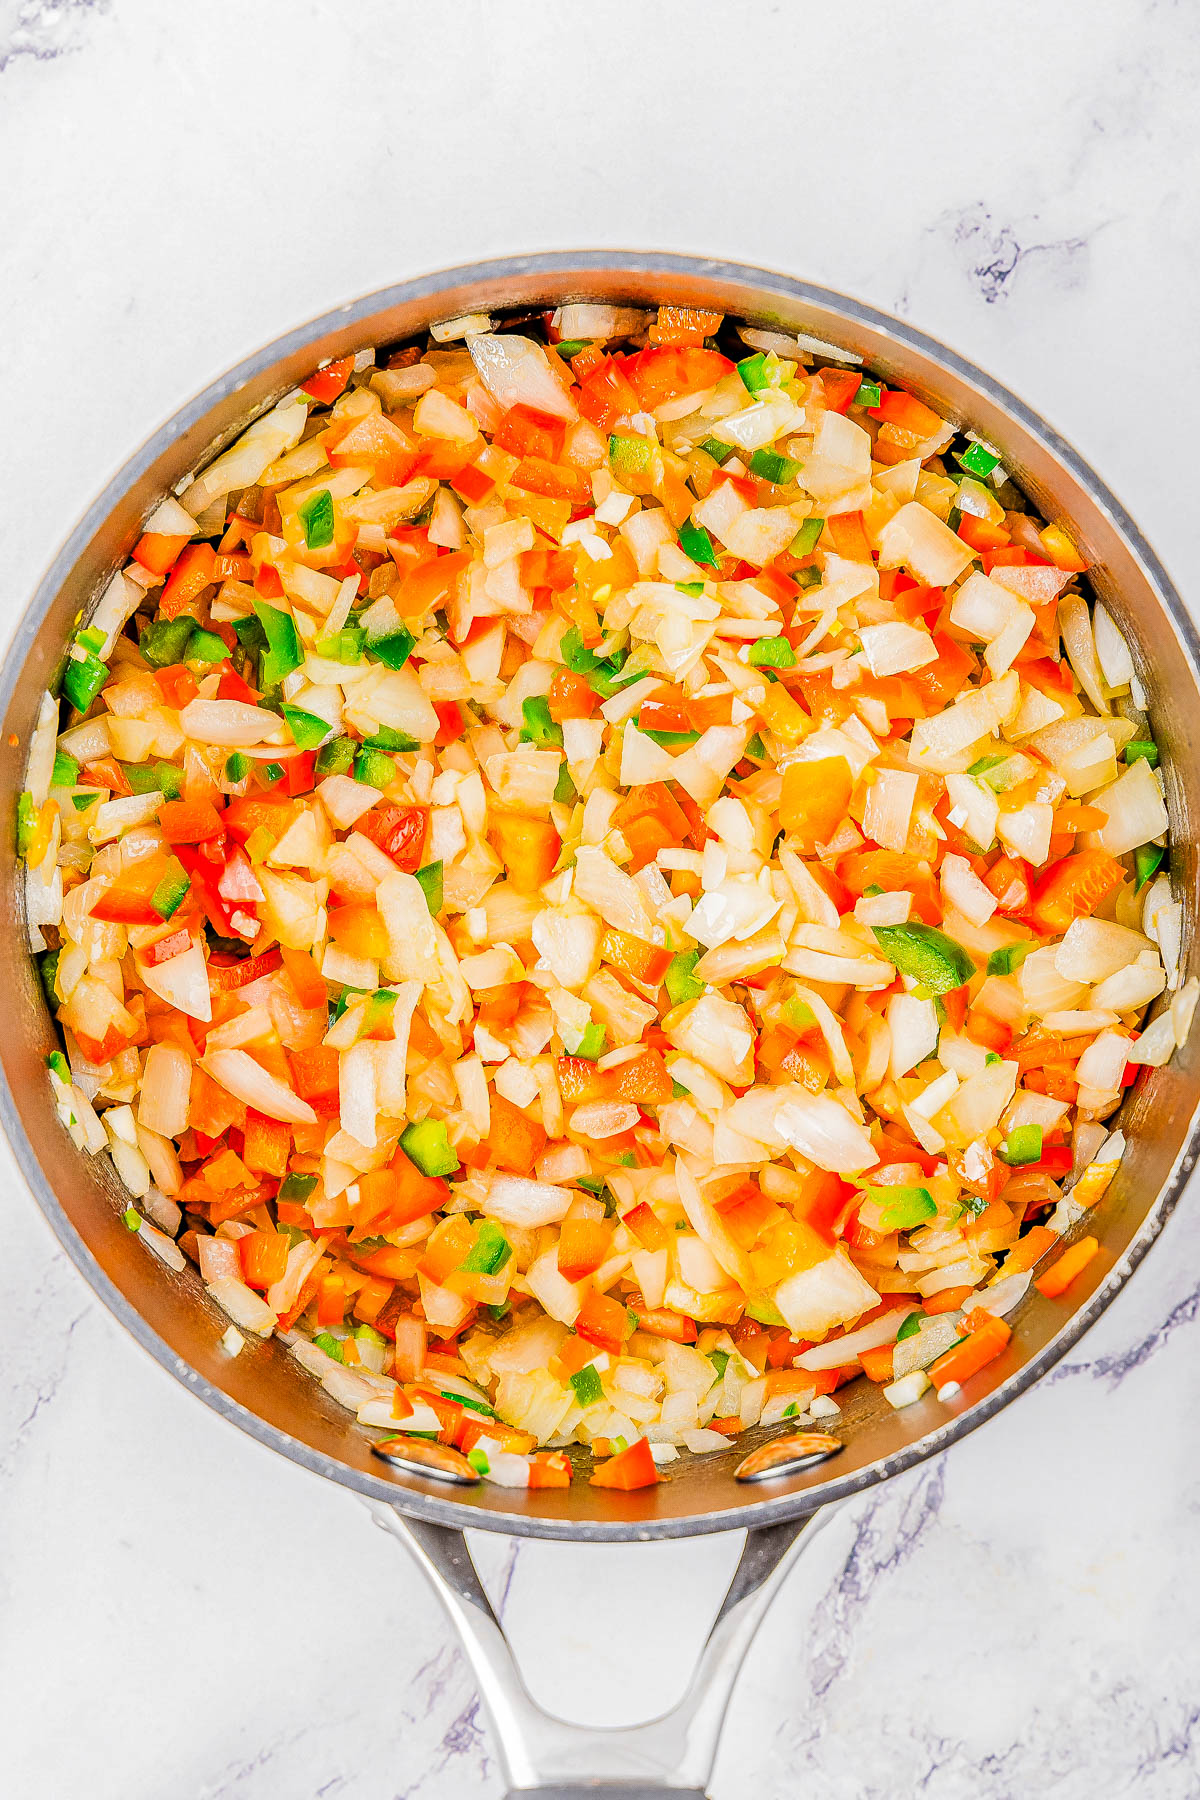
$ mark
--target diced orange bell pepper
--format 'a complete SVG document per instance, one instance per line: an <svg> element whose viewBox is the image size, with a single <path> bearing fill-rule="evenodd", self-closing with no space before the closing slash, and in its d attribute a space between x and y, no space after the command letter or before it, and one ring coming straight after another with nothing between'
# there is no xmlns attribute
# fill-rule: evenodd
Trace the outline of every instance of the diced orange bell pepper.
<svg viewBox="0 0 1200 1800"><path fill-rule="evenodd" d="M684 811L664 783L656 782L634 790L621 801L614 814L613 823L625 838L633 852L631 866L635 872L654 859L660 849L681 846L688 832L688 820Z"/></svg>
<svg viewBox="0 0 1200 1800"><path fill-rule="evenodd" d="M607 1097L615 1101L629 1102L642 1106L656 1106L664 1104L672 1098L673 1088L672 1078L660 1053L653 1049L647 1049L642 1054L606 1071Z"/></svg>
<svg viewBox="0 0 1200 1800"><path fill-rule="evenodd" d="M597 1069L595 1063L585 1058L566 1056L557 1059L556 1068L558 1083L563 1101L569 1105L578 1105L607 1098L609 1090L605 1074Z"/></svg>
<svg viewBox="0 0 1200 1800"><path fill-rule="evenodd" d="M653 945L624 932L610 928L603 935L600 948L601 959L634 980L654 985L660 982L672 959L671 952Z"/></svg>
<svg viewBox="0 0 1200 1800"><path fill-rule="evenodd" d="M388 935L382 918L375 906L361 902L333 908L328 915L329 932L334 942L350 956L377 961L388 954Z"/></svg>
<svg viewBox="0 0 1200 1800"><path fill-rule="evenodd" d="M590 503L590 487L585 473L572 465L555 463L539 456L525 456L510 477L511 485L528 492L553 498L567 499L574 505Z"/></svg>
<svg viewBox="0 0 1200 1800"><path fill-rule="evenodd" d="M1079 573L1086 571L1088 565L1067 535L1057 525L1048 525L1039 534L1047 553L1056 568L1066 572Z"/></svg>
<svg viewBox="0 0 1200 1800"><path fill-rule="evenodd" d="M599 695L593 690L583 675L567 669L561 669L553 676L547 698L551 719L558 723L570 719L587 719L600 703Z"/></svg>
<svg viewBox="0 0 1200 1800"><path fill-rule="evenodd" d="M247 1168L262 1174L282 1178L286 1172L291 1146L291 1131L286 1123L268 1117L251 1108L247 1108L242 1157Z"/></svg>
<svg viewBox="0 0 1200 1800"><path fill-rule="evenodd" d="M157 533L144 533L132 551L133 559L154 575L165 576L169 572L190 540L188 536Z"/></svg>
<svg viewBox="0 0 1200 1800"><path fill-rule="evenodd" d="M193 610L198 597L215 579L215 551L210 543L189 543L180 554L159 602L159 615L165 619L173 619L188 610Z"/></svg>
<svg viewBox="0 0 1200 1800"><path fill-rule="evenodd" d="M210 801L167 800L159 807L158 822L164 838L169 844L193 844L205 842L220 835L225 829L222 815Z"/></svg>
<svg viewBox="0 0 1200 1800"><path fill-rule="evenodd" d="M572 1480L572 1469L568 1458L562 1451L542 1451L534 1454L529 1461L529 1489L569 1488Z"/></svg>
<svg viewBox="0 0 1200 1800"><path fill-rule="evenodd" d="M421 1273L429 1280L439 1285L444 1285L448 1277L459 1268L471 1250L475 1234L474 1229L461 1213L440 1220L428 1239L419 1265Z"/></svg>
<svg viewBox="0 0 1200 1800"><path fill-rule="evenodd" d="M1005 1258L1003 1269L1005 1275L1021 1273L1033 1268L1040 1259L1057 1243L1061 1241L1059 1235L1047 1227L1035 1225L1026 1232L1009 1251Z"/></svg>
<svg viewBox="0 0 1200 1800"><path fill-rule="evenodd" d="M1011 542L1011 536L1004 527L965 512L961 517L957 530L960 540L971 548L980 552L1004 547Z"/></svg>
<svg viewBox="0 0 1200 1800"><path fill-rule="evenodd" d="M552 876L561 848L561 839L550 821L492 808L489 813L489 837L512 885L519 893L536 894Z"/></svg>
<svg viewBox="0 0 1200 1800"><path fill-rule="evenodd" d="M286 1270L290 1243L286 1236L273 1230L256 1230L238 1240L242 1269L242 1278L248 1286L262 1292L282 1278Z"/></svg>
<svg viewBox="0 0 1200 1800"><path fill-rule="evenodd" d="M891 1382L894 1377L894 1345L889 1344L871 1349L863 1350L859 1358L864 1372L869 1379L877 1383Z"/></svg>
<svg viewBox="0 0 1200 1800"><path fill-rule="evenodd" d="M622 1222L633 1234L644 1248L654 1251L667 1247L672 1240L673 1234L658 1218L646 1202L640 1202L624 1215Z"/></svg>
<svg viewBox="0 0 1200 1800"><path fill-rule="evenodd" d="M569 1281L578 1282L595 1272L605 1260L611 1246L612 1235L611 1228L604 1220L576 1219L567 1218L562 1224L557 1253L557 1264L560 1273Z"/></svg>
<svg viewBox="0 0 1200 1800"><path fill-rule="evenodd" d="M1061 1296L1099 1251L1098 1240L1093 1236L1086 1236L1067 1248L1034 1284L1044 1296L1051 1298Z"/></svg>
<svg viewBox="0 0 1200 1800"><path fill-rule="evenodd" d="M493 1091L490 1098L490 1126L487 1144L489 1154L499 1167L518 1175L531 1176L537 1161L546 1147L546 1133L542 1125L498 1092Z"/></svg>
<svg viewBox="0 0 1200 1800"><path fill-rule="evenodd" d="M930 1317L956 1310L965 1304L975 1290L967 1284L944 1289L922 1301L922 1310Z"/></svg>
<svg viewBox="0 0 1200 1800"><path fill-rule="evenodd" d="M352 421L347 427L333 430L326 440L326 452L332 468L361 467L370 469L375 486L382 488L401 485L407 480L417 461L417 449L393 421L381 413L373 413Z"/></svg>
<svg viewBox="0 0 1200 1800"><path fill-rule="evenodd" d="M302 1006L312 1008L327 1005L327 985L311 955L302 951L281 946L283 965L296 996Z"/></svg>
<svg viewBox="0 0 1200 1800"><path fill-rule="evenodd" d="M639 1438L622 1451L597 1465L590 1479L590 1485L624 1491L631 1491L657 1484L660 1478L647 1439Z"/></svg>
<svg viewBox="0 0 1200 1800"><path fill-rule="evenodd" d="M1118 860L1101 849L1087 849L1066 857L1051 867L1036 884L1031 898L1030 911L1033 919L1042 931L1056 935L1064 933L1075 919L1088 916L1119 884L1125 872Z"/></svg>
<svg viewBox="0 0 1200 1800"><path fill-rule="evenodd" d="M443 607L456 587L460 578L470 568L471 554L468 550L450 553L422 563L406 574L393 598L396 611L404 619L415 619Z"/></svg>
<svg viewBox="0 0 1200 1800"><path fill-rule="evenodd" d="M355 1216L365 1225L371 1225L374 1236L397 1230L419 1218L442 1209L449 1197L449 1189L442 1179L426 1176L398 1149L387 1168L361 1175L358 1182L360 1200ZM372 1273L386 1273L381 1269L372 1269Z"/></svg>
<svg viewBox="0 0 1200 1800"><path fill-rule="evenodd" d="M588 1291L575 1322L576 1334L590 1343L615 1355L619 1354L634 1328L626 1308L620 1302L593 1288Z"/></svg>
<svg viewBox="0 0 1200 1800"><path fill-rule="evenodd" d="M602 431L610 432L622 417L632 415L641 409L641 403L624 372L621 359L607 358L597 363L589 357L590 367L581 372L580 367L586 352L574 360L572 367L581 383L576 399L580 412Z"/></svg>
<svg viewBox="0 0 1200 1800"><path fill-rule="evenodd" d="M789 836L795 839L801 854L811 855L830 840L847 815L854 782L850 767L844 757L829 757L807 762L790 763L784 768L779 820Z"/></svg>
<svg viewBox="0 0 1200 1800"><path fill-rule="evenodd" d="M935 631L932 635L938 654L937 660L905 677L924 699L927 716L940 712L965 685L977 666L975 659L967 649L943 632Z"/></svg>
<svg viewBox="0 0 1200 1800"><path fill-rule="evenodd" d="M1002 1319L990 1318L982 1327L948 1350L931 1365L928 1375L937 1390L951 1383L963 1383L1003 1352L1011 1337L1011 1328Z"/></svg>
<svg viewBox="0 0 1200 1800"><path fill-rule="evenodd" d="M150 894L142 884L128 880L113 884L92 903L89 910L92 917L100 921L129 925L161 923L161 917L150 903Z"/></svg>
<svg viewBox="0 0 1200 1800"><path fill-rule="evenodd" d="M862 378L858 372L826 368L820 372L819 380L824 393L826 409L845 414L861 386Z"/></svg>
<svg viewBox="0 0 1200 1800"><path fill-rule="evenodd" d="M313 1048L288 1052L293 1087L300 1097L315 1105L319 1100L332 1098L336 1102L339 1091L339 1057L336 1050L321 1045Z"/></svg>
<svg viewBox="0 0 1200 1800"><path fill-rule="evenodd" d="M714 311L671 305L660 306L649 333L650 342L661 345L702 346L705 338L716 334L724 315Z"/></svg>
<svg viewBox="0 0 1200 1800"><path fill-rule="evenodd" d="M915 433L919 438L926 438L941 432L944 420L930 408L905 391L884 389L879 405L869 409L871 417Z"/></svg>

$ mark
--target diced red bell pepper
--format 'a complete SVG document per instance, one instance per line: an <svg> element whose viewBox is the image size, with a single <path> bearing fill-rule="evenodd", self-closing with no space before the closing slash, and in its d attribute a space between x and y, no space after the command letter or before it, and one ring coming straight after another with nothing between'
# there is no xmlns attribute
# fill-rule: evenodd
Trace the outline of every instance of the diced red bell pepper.
<svg viewBox="0 0 1200 1800"><path fill-rule="evenodd" d="M507 410L493 434L494 444L521 458L532 455L556 463L561 455L565 431L565 421L534 409L522 403Z"/></svg>
<svg viewBox="0 0 1200 1800"><path fill-rule="evenodd" d="M359 467L370 468L375 485L382 488L402 485L413 471L418 459L418 452L395 423L382 413L371 413L354 420L345 428L332 433L325 443L330 466L336 468Z"/></svg>
<svg viewBox="0 0 1200 1800"><path fill-rule="evenodd" d="M192 845L208 841L221 835L225 828L222 815L210 801L167 800L160 808L158 815L159 826L166 841L173 845Z"/></svg>
<svg viewBox="0 0 1200 1800"><path fill-rule="evenodd" d="M1051 867L1036 884L1031 897L1030 914L1040 930L1057 935L1065 932L1075 919L1088 916L1121 882L1125 871L1117 859L1100 849L1087 849L1066 857Z"/></svg>
<svg viewBox="0 0 1200 1800"><path fill-rule="evenodd" d="M179 664L155 671L155 678L167 706L178 709L188 704L197 697L198 687L195 677L185 665Z"/></svg>
<svg viewBox="0 0 1200 1800"><path fill-rule="evenodd" d="M490 1099L490 1125L487 1145L490 1156L499 1167L518 1175L531 1176L537 1161L545 1149L547 1139L545 1129L520 1108L494 1090Z"/></svg>
<svg viewBox="0 0 1200 1800"><path fill-rule="evenodd" d="M204 589L215 581L215 551L209 542L189 543L179 556L159 602L159 615L165 619L173 619L193 607L195 602Z"/></svg>
<svg viewBox="0 0 1200 1800"><path fill-rule="evenodd" d="M861 384L862 378L858 372L827 368L821 371L820 378L827 409L843 414L847 412Z"/></svg>
<svg viewBox="0 0 1200 1800"><path fill-rule="evenodd" d="M551 821L489 808L489 836L512 885L520 893L531 894L539 892L552 875L561 850L561 840Z"/></svg>
<svg viewBox="0 0 1200 1800"><path fill-rule="evenodd" d="M579 370L580 356L572 363L573 372L580 376L581 385L576 398L580 412L603 432L611 432L619 420L638 412L641 406L638 396L625 374L619 359L613 358L605 360L585 375Z"/></svg>
<svg viewBox="0 0 1200 1800"><path fill-rule="evenodd" d="M189 541L189 536L157 533L144 533L132 551L133 557L143 568L160 577L168 573Z"/></svg>
<svg viewBox="0 0 1200 1800"><path fill-rule="evenodd" d="M562 1223L557 1253L557 1265L560 1273L568 1280L574 1282L583 1280L597 1270L609 1254L612 1238L611 1228L604 1219L569 1218Z"/></svg>
<svg viewBox="0 0 1200 1800"><path fill-rule="evenodd" d="M331 361L320 368L302 384L302 391L308 394L319 404L330 404L345 390L354 366L354 358L350 356Z"/></svg>
<svg viewBox="0 0 1200 1800"><path fill-rule="evenodd" d="M374 808L359 820L356 828L369 838L405 872L414 873L421 866L429 819L429 809L421 806L384 803Z"/></svg>
<svg viewBox="0 0 1200 1800"><path fill-rule="evenodd" d="M91 916L98 920L126 925L161 924L161 917L151 905L149 893L132 883L116 883L105 892L90 907Z"/></svg>
<svg viewBox="0 0 1200 1800"><path fill-rule="evenodd" d="M687 346L653 346L626 359L623 370L624 376L636 394L640 409L649 412L668 401L698 393L717 384L735 365L720 352Z"/></svg>
<svg viewBox="0 0 1200 1800"><path fill-rule="evenodd" d="M583 675L564 668L556 672L552 679L547 698L551 719L559 723L569 719L587 719L600 703L600 698Z"/></svg>

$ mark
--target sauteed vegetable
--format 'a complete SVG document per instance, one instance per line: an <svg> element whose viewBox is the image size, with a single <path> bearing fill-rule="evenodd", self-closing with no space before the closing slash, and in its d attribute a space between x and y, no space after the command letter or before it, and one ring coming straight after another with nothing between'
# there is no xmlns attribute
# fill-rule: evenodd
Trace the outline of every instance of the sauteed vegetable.
<svg viewBox="0 0 1200 1800"><path fill-rule="evenodd" d="M1162 867L1168 819L1146 700L1122 632L1084 587L1085 562L1065 529L1033 516L994 449L824 343L736 325L699 309L571 305L539 318L451 320L423 340L326 364L160 506L75 640L33 737L18 819L31 941L64 1045L48 1062L60 1116L80 1147L109 1156L129 1196L126 1223L171 1266L197 1261L233 1352L273 1333L373 1435L435 1438L494 1482L538 1487L571 1481L564 1445L591 1445L599 1485L641 1487L679 1453L724 1449L744 1428L834 1417L839 1386L863 1373L897 1407L956 1388L1007 1347L1010 1314L1030 1284L1061 1294L1099 1246L1060 1242L1106 1190L1124 1145L1104 1124L1140 1065L1163 1064L1188 1032L1198 984L1180 985L1181 910Z"/></svg>

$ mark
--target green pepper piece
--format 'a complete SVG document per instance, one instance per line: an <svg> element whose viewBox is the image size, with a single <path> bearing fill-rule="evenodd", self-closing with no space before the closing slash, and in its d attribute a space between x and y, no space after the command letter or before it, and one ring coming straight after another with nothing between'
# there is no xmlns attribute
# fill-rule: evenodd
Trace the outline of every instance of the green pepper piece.
<svg viewBox="0 0 1200 1800"><path fill-rule="evenodd" d="M571 1375L569 1379L577 1401L580 1406L586 1408L603 1399L603 1388L600 1374L593 1364L589 1363Z"/></svg>
<svg viewBox="0 0 1200 1800"><path fill-rule="evenodd" d="M937 1208L928 1190L920 1186L869 1186L866 1190L870 1199L880 1207L880 1222L876 1229L885 1232L913 1229L936 1214Z"/></svg>
<svg viewBox="0 0 1200 1800"><path fill-rule="evenodd" d="M228 655L228 649L223 640L215 633L202 628L197 628L192 631L185 645L182 661L194 661L208 664L222 662Z"/></svg>
<svg viewBox="0 0 1200 1800"><path fill-rule="evenodd" d="M1134 853L1136 889L1140 890L1155 874L1164 860L1165 848L1160 845L1146 844L1136 848Z"/></svg>
<svg viewBox="0 0 1200 1800"><path fill-rule="evenodd" d="M102 650L106 641L106 634L95 626L89 626L77 632L75 641L86 650L98 655Z"/></svg>
<svg viewBox="0 0 1200 1800"><path fill-rule="evenodd" d="M318 641L316 645L317 654L330 660L338 661L344 664L356 664L362 661L367 632L361 627L344 627L337 632Z"/></svg>
<svg viewBox="0 0 1200 1800"><path fill-rule="evenodd" d="M1125 746L1124 759L1126 764L1131 765L1137 761L1144 760L1153 768L1157 767L1159 760L1158 746L1151 740L1132 740Z"/></svg>
<svg viewBox="0 0 1200 1800"><path fill-rule="evenodd" d="M428 1118L408 1125L400 1137L400 1146L405 1155L427 1177L441 1177L455 1172L460 1166L459 1160L448 1139L447 1125L443 1122Z"/></svg>
<svg viewBox="0 0 1200 1800"><path fill-rule="evenodd" d="M520 741L532 743L539 748L561 747L564 741L562 727L551 718L548 701L545 695L538 695L525 699L522 703L522 713L523 723L519 735Z"/></svg>
<svg viewBox="0 0 1200 1800"><path fill-rule="evenodd" d="M1021 1166L1041 1160L1043 1146L1043 1127L1035 1123L1015 1127L1010 1130L1003 1144L998 1147L996 1153L1000 1160L1010 1166Z"/></svg>
<svg viewBox="0 0 1200 1800"><path fill-rule="evenodd" d="M782 1326L786 1323L776 1306L766 1295L752 1295L746 1299L745 1310L746 1314L761 1324L772 1326Z"/></svg>
<svg viewBox="0 0 1200 1800"><path fill-rule="evenodd" d="M282 714L297 747L302 751L317 748L333 729L326 719L284 702L282 709Z"/></svg>
<svg viewBox="0 0 1200 1800"><path fill-rule="evenodd" d="M297 630L291 614L256 598L252 603L253 609L265 635L268 647L261 659L261 684L264 689L277 688L285 677L303 664L304 656Z"/></svg>
<svg viewBox="0 0 1200 1800"><path fill-rule="evenodd" d="M769 668L793 668L797 660L793 649L787 638L781 635L776 637L764 637L751 644L748 652L747 661L753 666Z"/></svg>
<svg viewBox="0 0 1200 1800"><path fill-rule="evenodd" d="M700 443L699 448L707 454L721 466L735 455L738 446L710 437L705 439Z"/></svg>
<svg viewBox="0 0 1200 1800"><path fill-rule="evenodd" d="M368 659L374 658L395 671L403 668L414 648L415 639L405 627L399 627L394 630L383 633L373 638L367 637L365 646Z"/></svg>
<svg viewBox="0 0 1200 1800"><path fill-rule="evenodd" d="M901 925L872 928L881 947L900 972L932 995L944 994L964 985L976 971L976 966L963 947L943 932L924 924L912 922Z"/></svg>
<svg viewBox="0 0 1200 1800"><path fill-rule="evenodd" d="M335 518L332 496L326 487L310 495L298 508L298 514L304 528L306 545L310 550L327 547L333 542L335 530Z"/></svg>
<svg viewBox="0 0 1200 1800"><path fill-rule="evenodd" d="M558 777L552 798L555 802L563 804L572 804L577 797L577 790L571 776L567 762L564 760L561 764Z"/></svg>
<svg viewBox="0 0 1200 1800"><path fill-rule="evenodd" d="M183 660L186 647L195 629L195 621L190 616L182 615L174 619L159 619L149 624L140 636L139 649L152 668L162 668L177 664Z"/></svg>
<svg viewBox="0 0 1200 1800"><path fill-rule="evenodd" d="M789 547L789 554L798 558L810 555L815 549L824 528L825 519L810 517L803 522Z"/></svg>
<svg viewBox="0 0 1200 1800"><path fill-rule="evenodd" d="M1008 945L990 953L987 961L986 972L989 976L1005 976L1013 973L1018 969L1025 958L1036 946L1033 939Z"/></svg>
<svg viewBox="0 0 1200 1800"><path fill-rule="evenodd" d="M80 767L78 760L63 751L57 751L55 757L51 780L51 787L70 787L75 785Z"/></svg>
<svg viewBox="0 0 1200 1800"><path fill-rule="evenodd" d="M982 444L972 441L965 452L955 454L955 459L966 473L974 477L986 479L999 464L1001 459L998 455L986 449Z"/></svg>
<svg viewBox="0 0 1200 1800"><path fill-rule="evenodd" d="M897 1343L917 1334L921 1329L924 1316L920 1310L915 1310L906 1316L897 1333Z"/></svg>
<svg viewBox="0 0 1200 1800"><path fill-rule="evenodd" d="M26 790L19 794L17 808L17 853L22 856L27 852L36 824L37 812L30 792Z"/></svg>
<svg viewBox="0 0 1200 1800"><path fill-rule="evenodd" d="M552 347L560 357L568 360L579 354L588 347L590 340L561 340Z"/></svg>
<svg viewBox="0 0 1200 1800"><path fill-rule="evenodd" d="M375 788L386 789L396 777L396 766L391 757L382 752L364 747L355 756L353 766L353 779Z"/></svg>
<svg viewBox="0 0 1200 1800"><path fill-rule="evenodd" d="M345 775L351 768L355 759L356 747L355 741L347 737L337 737L330 740L319 748L313 770L318 776Z"/></svg>
<svg viewBox="0 0 1200 1800"><path fill-rule="evenodd" d="M611 468L619 478L644 471L650 463L654 448L647 439L638 436L613 434L608 439L608 455Z"/></svg>
<svg viewBox="0 0 1200 1800"><path fill-rule="evenodd" d="M882 386L878 383L863 378L850 404L854 406L865 407L879 407L882 397Z"/></svg>
<svg viewBox="0 0 1200 1800"><path fill-rule="evenodd" d="M277 1199L281 1201L302 1204L313 1192L317 1184L316 1176L307 1174L289 1173L284 1178L278 1190Z"/></svg>
<svg viewBox="0 0 1200 1800"><path fill-rule="evenodd" d="M442 859L417 869L415 877L422 889L431 915L435 917L442 911L444 903L444 865Z"/></svg>
<svg viewBox="0 0 1200 1800"><path fill-rule="evenodd" d="M340 1341L329 1332L322 1331L315 1334L312 1342L330 1357L340 1363L344 1362L344 1355Z"/></svg>
<svg viewBox="0 0 1200 1800"><path fill-rule="evenodd" d="M64 1083L70 1086L72 1079L69 1065L63 1052L55 1050L46 1057L46 1066Z"/></svg>
<svg viewBox="0 0 1200 1800"><path fill-rule="evenodd" d="M38 959L38 967L39 975L47 1003L52 1008L56 1008L60 1003L60 998L55 990L55 983L59 959L61 952L56 949L44 952Z"/></svg>
<svg viewBox="0 0 1200 1800"><path fill-rule="evenodd" d="M156 885L150 898L150 905L164 922L171 917L185 898L190 888L190 878L177 859L171 858L167 871Z"/></svg>
<svg viewBox="0 0 1200 1800"><path fill-rule="evenodd" d="M89 652L85 652L82 658L71 657L67 665L63 680L63 691L70 703L81 713L86 713L94 702L109 674L108 666Z"/></svg>
<svg viewBox="0 0 1200 1800"><path fill-rule="evenodd" d="M689 520L684 523L679 532L679 544L685 555L694 563L715 568L719 567L719 559L713 545L711 537L706 528L694 524Z"/></svg>
<svg viewBox="0 0 1200 1800"><path fill-rule="evenodd" d="M568 1055L594 1062L605 1053L607 1046L607 1034L604 1026L594 1021L590 1021L580 1034L574 1046L566 1046Z"/></svg>
<svg viewBox="0 0 1200 1800"><path fill-rule="evenodd" d="M511 1244L500 1226L491 1219L483 1219L480 1223L477 1237L460 1267L463 1272L491 1275L498 1273L510 1259L513 1253Z"/></svg>
<svg viewBox="0 0 1200 1800"><path fill-rule="evenodd" d="M778 359L773 352L764 353L760 351L738 362L737 371L747 391L754 395L783 384L783 372Z"/></svg>
<svg viewBox="0 0 1200 1800"><path fill-rule="evenodd" d="M382 750L391 753L404 753L416 751L421 747L419 740L408 733L391 728L380 727L375 733L363 740L363 747Z"/></svg>
<svg viewBox="0 0 1200 1800"><path fill-rule="evenodd" d="M699 949L675 953L667 968L664 977L664 984L672 1004L676 1006L701 996L706 990L705 984L694 978L693 971L701 953Z"/></svg>
<svg viewBox="0 0 1200 1800"><path fill-rule="evenodd" d="M759 448L752 453L749 465L751 474L775 485L784 485L794 481L802 466L800 462L769 448Z"/></svg>

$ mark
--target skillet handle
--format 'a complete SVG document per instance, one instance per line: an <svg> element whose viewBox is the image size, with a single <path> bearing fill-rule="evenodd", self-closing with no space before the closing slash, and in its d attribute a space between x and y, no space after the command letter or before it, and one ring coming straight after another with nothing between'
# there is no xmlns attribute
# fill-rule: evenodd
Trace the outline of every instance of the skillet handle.
<svg viewBox="0 0 1200 1800"><path fill-rule="evenodd" d="M668 1794L675 1800L705 1800L733 1684L758 1625L799 1553L834 1513L831 1507L804 1518L750 1530L733 1578L705 1642L686 1692L675 1706L655 1719L629 1726L596 1728L574 1724L545 1712L529 1695L504 1632L478 1577L462 1531L405 1516L385 1504L370 1505L376 1523L405 1543L430 1581L457 1630L473 1668L494 1729L509 1800L649 1800Z"/></svg>

